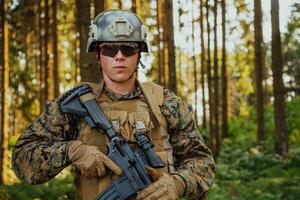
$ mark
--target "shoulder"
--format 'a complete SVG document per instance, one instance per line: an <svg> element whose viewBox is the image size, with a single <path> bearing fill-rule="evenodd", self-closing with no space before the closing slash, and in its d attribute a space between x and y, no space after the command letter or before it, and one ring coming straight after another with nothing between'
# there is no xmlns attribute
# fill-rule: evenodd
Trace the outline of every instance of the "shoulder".
<svg viewBox="0 0 300 200"><path fill-rule="evenodd" d="M161 106L163 103L164 98L163 91L164 87L160 85L153 82L139 82L139 86L140 86L143 92L147 97L149 93L154 96L155 99L159 106Z"/></svg>
<svg viewBox="0 0 300 200"><path fill-rule="evenodd" d="M161 110L163 114L169 123L171 129L172 128L177 128L181 129L185 127L191 122L193 110L191 104L187 104L189 103L183 101L181 97L177 96L174 92L168 89L164 88L163 92L164 96L163 106L162 104Z"/></svg>
<svg viewBox="0 0 300 200"><path fill-rule="evenodd" d="M78 89L86 85L87 85L92 89L92 93L97 97L99 97L101 94L101 92L103 88L103 82L98 83L86 82L82 82L72 87L67 88L63 94L62 93L58 99L59 101L59 99L63 99L70 95Z"/></svg>
<svg viewBox="0 0 300 200"><path fill-rule="evenodd" d="M182 101L180 97L178 96L172 91L168 89L163 86L153 82L142 82L144 83L139 82L140 87L142 88L143 92L149 92L153 95L160 106L173 102L174 103L182 103Z"/></svg>
<svg viewBox="0 0 300 200"><path fill-rule="evenodd" d="M99 97L101 94L102 90L104 86L104 82L102 81L98 82L100 83L85 82L81 82L81 85L89 85L92 89L92 93L97 97Z"/></svg>
<svg viewBox="0 0 300 200"><path fill-rule="evenodd" d="M182 102L182 99L178 96L172 91L166 88L163 88L164 101L171 101Z"/></svg>

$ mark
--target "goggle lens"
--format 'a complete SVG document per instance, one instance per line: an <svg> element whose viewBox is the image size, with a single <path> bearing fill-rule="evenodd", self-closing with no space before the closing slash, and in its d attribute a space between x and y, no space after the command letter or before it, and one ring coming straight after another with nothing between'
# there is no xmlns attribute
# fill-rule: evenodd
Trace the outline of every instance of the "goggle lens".
<svg viewBox="0 0 300 200"><path fill-rule="evenodd" d="M105 55L106 56L112 57L116 56L119 50L120 50L123 55L127 57L131 56L135 54L139 51L139 46L135 47L127 45L103 45L105 46L101 46L100 49L101 54Z"/></svg>

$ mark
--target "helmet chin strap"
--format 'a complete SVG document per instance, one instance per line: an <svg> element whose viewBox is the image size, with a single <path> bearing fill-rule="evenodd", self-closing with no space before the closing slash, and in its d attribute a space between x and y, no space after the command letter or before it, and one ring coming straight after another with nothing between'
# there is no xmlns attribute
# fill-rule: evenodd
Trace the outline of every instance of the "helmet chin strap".
<svg viewBox="0 0 300 200"><path fill-rule="evenodd" d="M141 56L141 52L140 51L137 59L137 62L135 70L135 72L137 72L139 63L140 63Z"/></svg>

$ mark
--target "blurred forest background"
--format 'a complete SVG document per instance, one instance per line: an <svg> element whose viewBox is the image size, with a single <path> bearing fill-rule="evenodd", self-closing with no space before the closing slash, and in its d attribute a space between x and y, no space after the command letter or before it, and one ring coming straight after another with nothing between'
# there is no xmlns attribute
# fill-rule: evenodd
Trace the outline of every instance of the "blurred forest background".
<svg viewBox="0 0 300 200"><path fill-rule="evenodd" d="M195 119L207 143L213 151L217 164L217 174L212 188L207 195L207 199L298 199L300 195L300 33L300 2L289 0L282 1L276 0L131 0L15 0L0 0L0 111L1 127L0 174L0 199L74 199L72 169L66 169L53 180L42 185L33 186L22 183L15 176L10 167L11 150L23 129L39 115L46 100L55 98L82 80L95 82L99 81L99 68L94 55L86 55L85 50L90 20L102 10L119 8L132 10L140 16L149 29L148 40L151 47L151 53L143 55L142 61L148 67L139 70L139 77L143 80L152 80L174 91L185 100L191 102L195 111ZM287 17L280 21L280 9L282 4L289 4ZM271 8L267 11L262 12L262 4L268 2ZM283 21L284 29L280 30Z"/></svg>

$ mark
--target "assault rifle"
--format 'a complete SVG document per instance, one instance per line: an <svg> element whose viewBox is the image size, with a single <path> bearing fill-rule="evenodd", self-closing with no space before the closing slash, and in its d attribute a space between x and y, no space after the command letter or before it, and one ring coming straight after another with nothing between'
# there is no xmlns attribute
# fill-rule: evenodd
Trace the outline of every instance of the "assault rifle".
<svg viewBox="0 0 300 200"><path fill-rule="evenodd" d="M133 150L126 141L122 139L114 132L111 124L94 98L88 98L82 101L80 97L91 92L91 88L87 85L82 85L74 88L61 97L58 101L59 106L61 111L64 113L75 115L83 117L90 127L98 129L102 133L106 134L109 139L109 142L107 146L108 150L108 157L114 161L122 170L123 174L113 181L111 185L106 190L99 194L96 200L124 200L142 190L152 183L151 179L145 168L146 164L154 168L161 168L165 166L158 155L153 150L148 138L143 131L138 131L134 134L139 148Z"/></svg>

